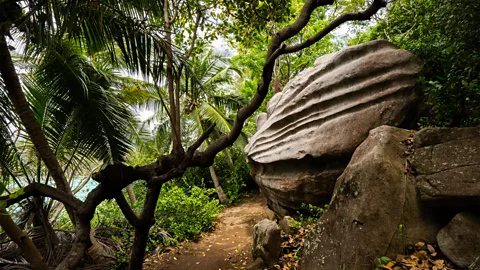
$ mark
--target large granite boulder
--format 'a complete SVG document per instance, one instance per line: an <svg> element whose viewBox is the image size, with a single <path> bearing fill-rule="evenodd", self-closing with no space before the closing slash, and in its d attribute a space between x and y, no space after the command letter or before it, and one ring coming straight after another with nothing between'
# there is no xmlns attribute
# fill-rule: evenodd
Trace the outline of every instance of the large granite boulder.
<svg viewBox="0 0 480 270"><path fill-rule="evenodd" d="M350 269L372 269L375 258L386 256L393 258L398 254L402 255L406 236L411 244L419 241L434 242L438 232L449 220L451 216L444 219L437 218L436 213L422 205L416 193L415 178L406 172L406 160L409 149L405 142L411 141L414 131L385 126L381 126L371 131L369 136L356 150L349 164L337 182L332 200L327 211L321 218L306 241L302 263L302 269L321 269L325 270ZM399 224L405 229L399 231Z"/></svg>
<svg viewBox="0 0 480 270"><path fill-rule="evenodd" d="M458 266L462 268L474 270L480 270L480 215L472 212L463 212L456 215L447 226L440 231L437 236L438 244L442 252L453 262Z"/></svg>
<svg viewBox="0 0 480 270"><path fill-rule="evenodd" d="M471 128L434 128L424 129L417 133L414 139L414 153L411 163L416 172L417 187L422 200L427 201L431 205L453 208L476 207L480 206L480 127L475 127Z"/></svg>
<svg viewBox="0 0 480 270"><path fill-rule="evenodd" d="M338 52L320 57L312 67L302 72L287 84L282 92L272 97L267 107L267 120L263 115L259 120L259 129L245 149L251 166L252 175L266 197L270 207L280 214L286 214L300 208L302 203L322 205L330 201L336 179L343 171L357 146L365 139L371 129L383 125L406 127L415 122L414 112L416 107L418 77L421 67L420 60L407 51L401 50L386 41L373 41L367 43L342 49Z"/></svg>

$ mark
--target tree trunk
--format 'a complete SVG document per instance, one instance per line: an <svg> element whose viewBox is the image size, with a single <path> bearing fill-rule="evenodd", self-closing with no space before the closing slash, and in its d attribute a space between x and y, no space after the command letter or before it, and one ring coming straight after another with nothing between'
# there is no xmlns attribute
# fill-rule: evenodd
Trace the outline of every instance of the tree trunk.
<svg viewBox="0 0 480 270"><path fill-rule="evenodd" d="M161 185L158 185L151 188L148 188L145 200L143 209L140 217L140 221L138 225L135 229L135 235L134 242L132 247L131 256L129 267L130 270L135 270L142 269L145 252L146 247L150 228L155 222L154 214L157 202L161 189Z"/></svg>
<svg viewBox="0 0 480 270"><path fill-rule="evenodd" d="M92 244L92 246L88 248L88 254L95 264L100 265L112 264L114 262L114 258L110 253L106 246L98 241L95 237L95 232L93 229L90 233L90 240Z"/></svg>
<svg viewBox="0 0 480 270"><path fill-rule="evenodd" d="M180 120L179 121L180 115L177 114L178 111L176 107L175 86L175 80L173 72L173 54L172 43L171 26L171 22L169 16L169 0L164 0L164 22L165 32L166 46L166 50L167 58L166 56L167 65L166 70L168 91L169 97L170 115L170 119L172 130L173 152L177 154L184 152L181 144L180 125L179 126Z"/></svg>
<svg viewBox="0 0 480 270"><path fill-rule="evenodd" d="M212 179L214 183L215 188L216 188L220 203L224 205L228 205L229 204L229 200L227 196L225 194L219 182L219 180L214 169L213 165L209 167L209 168Z"/></svg>
<svg viewBox="0 0 480 270"><path fill-rule="evenodd" d="M0 225L11 239L14 242L18 245L24 254L26 259L34 270L45 270L49 268L44 261L40 253L35 246L32 241L25 232L20 229L13 221L10 216L5 209L0 209Z"/></svg>
<svg viewBox="0 0 480 270"><path fill-rule="evenodd" d="M36 149L46 166L50 174L54 180L57 188L68 195L73 196L66 179L63 171L54 153L50 147L46 139L40 126L32 112L29 104L22 89L21 85L12 60L4 34L0 34L0 70L7 92L16 112L19 116L23 125L25 128ZM72 208L67 207L67 211L73 223L75 219Z"/></svg>
<svg viewBox="0 0 480 270"><path fill-rule="evenodd" d="M230 169L234 170L235 169L235 165L234 165L232 157L230 153L229 148L228 148L224 150L224 154L225 154L227 158L227 162L230 168Z"/></svg>
<svg viewBox="0 0 480 270"><path fill-rule="evenodd" d="M126 188L127 193L129 197L130 203L133 205L136 201L136 197L132 186L130 185L129 184Z"/></svg>
<svg viewBox="0 0 480 270"><path fill-rule="evenodd" d="M77 269L76 267L79 263L90 246L91 246L90 235L91 228L90 227L90 222L92 218L88 217L89 218L77 218L76 231L75 240L66 258L63 259L61 263L57 266L56 270L62 270Z"/></svg>
<svg viewBox="0 0 480 270"><path fill-rule="evenodd" d="M45 261L49 262L54 254L55 248L58 244L58 238L54 231L52 226L48 219L48 215L43 206L43 198L39 197L36 197L33 199L35 207L35 214L37 218L38 223L34 222L34 226L40 226L43 230L44 234L45 246L46 249L44 254L45 256Z"/></svg>

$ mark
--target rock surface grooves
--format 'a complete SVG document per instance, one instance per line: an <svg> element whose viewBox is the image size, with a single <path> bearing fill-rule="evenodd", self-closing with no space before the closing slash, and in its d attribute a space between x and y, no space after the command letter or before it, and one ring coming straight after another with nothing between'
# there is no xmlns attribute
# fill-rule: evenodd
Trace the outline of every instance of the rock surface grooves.
<svg viewBox="0 0 480 270"><path fill-rule="evenodd" d="M275 209L281 212L281 208L297 209L301 202L319 204L328 203L337 177L341 174L356 147L367 137L369 130L384 124L407 127L415 121L411 116L412 109L417 100L416 87L421 66L419 60L409 52L399 49L385 41L375 41L343 49L338 52L320 57L312 68L305 70L287 84L283 91L272 98L267 107L267 120L263 115L259 122L258 131L252 138L245 150L252 165L252 174ZM311 164L311 168L294 169L306 160ZM283 168L290 163L287 167L294 170L286 172ZM299 196L306 192L305 201Z"/></svg>

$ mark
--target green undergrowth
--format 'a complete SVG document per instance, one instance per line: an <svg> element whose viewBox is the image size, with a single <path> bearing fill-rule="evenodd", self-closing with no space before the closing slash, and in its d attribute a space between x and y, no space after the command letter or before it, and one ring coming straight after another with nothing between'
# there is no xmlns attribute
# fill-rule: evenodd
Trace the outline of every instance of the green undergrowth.
<svg viewBox="0 0 480 270"><path fill-rule="evenodd" d="M298 211L296 216L288 219L288 224L290 228L290 233L288 234L282 232L282 252L279 260L274 269L299 269L299 264L302 258L305 239L313 229L313 227L318 220L326 211L329 205L324 205L324 207L316 206L309 204L302 204L301 210Z"/></svg>

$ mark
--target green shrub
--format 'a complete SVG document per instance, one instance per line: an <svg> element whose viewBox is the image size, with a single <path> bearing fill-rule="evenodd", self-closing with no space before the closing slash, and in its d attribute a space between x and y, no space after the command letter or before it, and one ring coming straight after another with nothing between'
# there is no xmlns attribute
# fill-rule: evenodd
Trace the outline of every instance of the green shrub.
<svg viewBox="0 0 480 270"><path fill-rule="evenodd" d="M294 231L297 231L302 228L305 228L314 223L325 213L328 207L328 205L324 205L324 207L316 206L310 204L306 204L302 203L301 211L297 211L297 215L293 220L292 218L289 225L290 225Z"/></svg>
<svg viewBox="0 0 480 270"><path fill-rule="evenodd" d="M205 183L204 179L211 179L210 175L209 170L208 168L202 168L194 167L192 168L188 168L182 177L175 179L173 182L176 186L181 187L184 191L188 193L192 188L196 186L198 187L205 188L207 184L208 187L213 187L213 181L212 183Z"/></svg>
<svg viewBox="0 0 480 270"><path fill-rule="evenodd" d="M212 228L215 219L222 208L217 199L211 200L210 196L216 192L215 189L206 189L193 186L189 195L181 188L175 185L165 186L162 189L155 214L157 220L157 224L171 235L177 241L194 238L202 232Z"/></svg>
<svg viewBox="0 0 480 270"><path fill-rule="evenodd" d="M174 245L181 241L194 238L202 232L212 228L215 219L222 208L217 199L211 200L211 195L216 192L214 189L207 189L194 186L188 192L173 183L164 185L162 189L157 205L155 215L156 219L156 223L151 227L146 250L147 253L153 252L158 246L165 246ZM95 216L92 222L92 227L97 229L96 233L104 237L110 238L119 244L122 247L115 254L117 266L116 267L120 268L128 264L130 248L133 243L134 235L134 229L125 218L114 200L102 202L97 208ZM138 200L132 207L133 211L139 214L144 200L145 185L139 183L133 186Z"/></svg>
<svg viewBox="0 0 480 270"><path fill-rule="evenodd" d="M250 175L250 170L248 165L245 160L245 155L234 152L236 154L232 157L233 159L234 167L232 168L228 163L226 158L217 158L215 161L215 169L220 179L220 183L225 193L229 199L230 203L236 202L241 198L242 194L247 191L247 183L253 182Z"/></svg>

